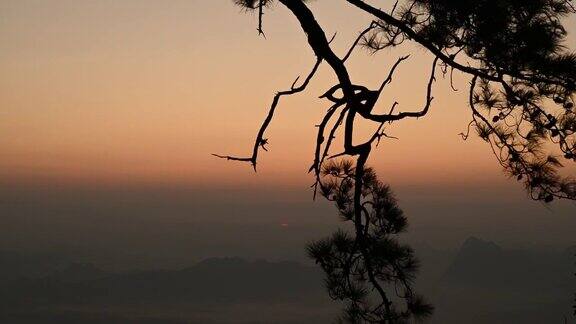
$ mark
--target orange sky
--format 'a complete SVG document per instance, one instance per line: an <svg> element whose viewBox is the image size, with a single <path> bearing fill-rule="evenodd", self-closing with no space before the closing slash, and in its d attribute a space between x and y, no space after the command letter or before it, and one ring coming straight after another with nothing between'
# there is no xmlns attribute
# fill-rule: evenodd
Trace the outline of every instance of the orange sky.
<svg viewBox="0 0 576 324"><path fill-rule="evenodd" d="M315 60L295 19L279 6L265 15L266 41L256 34L256 17L244 14L229 1L172 0L168 1L142 0L5 0L0 3L0 178L12 182L54 181L79 183L292 184L300 185L312 181L306 172L312 160L315 129L328 104L316 98L333 83L331 72L324 66L307 92L282 102L269 132L270 152L263 154L258 175L254 175L248 165L231 163L213 158L210 153L247 154L274 92L286 88L297 75L306 73ZM437 82L433 108L426 118L415 121L402 121L389 130L401 140L384 142L373 154L371 163L385 179L394 183L459 183L505 181L487 145L474 138L464 143L457 134L465 129L470 113L466 105L466 78L456 76L457 92L452 92L446 80ZM412 59L400 68L392 86L385 92L381 105L386 108L397 99L406 110L422 103L430 58L424 50L407 47L397 52L385 52L372 56L360 50L351 60L350 71L354 81L375 87L387 73L387 69L400 54L413 53ZM338 31L334 46L340 54L369 19L344 4L317 0L311 5L328 34ZM567 46L576 48L574 35ZM569 30L576 28L573 18Z"/></svg>

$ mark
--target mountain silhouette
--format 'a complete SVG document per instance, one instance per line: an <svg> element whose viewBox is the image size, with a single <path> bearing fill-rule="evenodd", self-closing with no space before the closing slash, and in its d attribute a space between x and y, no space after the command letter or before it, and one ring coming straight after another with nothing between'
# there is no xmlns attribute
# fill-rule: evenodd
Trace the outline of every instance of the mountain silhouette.
<svg viewBox="0 0 576 324"><path fill-rule="evenodd" d="M468 323L552 323L568 313L576 284L573 275L573 261L566 255L570 249L559 252L542 252L506 249L492 242L470 236L463 244L442 278L436 298L438 311L432 323L461 323L464 317Z"/></svg>
<svg viewBox="0 0 576 324"><path fill-rule="evenodd" d="M322 273L318 268L294 262L275 262L227 257L205 259L187 268L172 270L155 270L118 273L110 273L90 263L72 263L40 278L14 280L0 285L0 323L107 323L268 323L318 323L331 322L339 314L338 307L325 296ZM429 264L436 263L438 268L424 267L422 272L434 272L430 275L422 277L421 285L434 286L429 293L438 311L431 323L469 323L551 323L556 315L561 316L570 310L576 285L573 274L575 246L555 253L515 250L504 248L493 242L471 237L464 242L456 254L422 250Z"/></svg>
<svg viewBox="0 0 576 324"><path fill-rule="evenodd" d="M66 266L66 257L57 253L27 253L19 251L7 250L0 250L0 284L3 284L13 280L29 278L40 278L44 276L48 273L54 272Z"/></svg>
<svg viewBox="0 0 576 324"><path fill-rule="evenodd" d="M454 285L481 286L485 287L496 286L521 291L537 288L548 288L566 283L567 271L571 268L565 253L555 253L520 250L504 249L494 242L487 241L474 237L470 237L462 245L456 256L443 277L445 283Z"/></svg>
<svg viewBox="0 0 576 324"><path fill-rule="evenodd" d="M2 303L75 304L115 304L161 302L172 302L221 303L252 300L279 300L295 298L303 294L322 293L322 275L316 268L305 266L295 262L286 262L250 261L238 258L211 258L198 263L194 266L180 270L169 270L147 271L119 274L109 274L90 264L72 264L67 268L38 280L19 281L10 294L2 294ZM23 293L22 286L27 288Z"/></svg>
<svg viewBox="0 0 576 324"><path fill-rule="evenodd" d="M59 270L48 276L43 279L47 281L52 281L60 283L76 283L104 278L110 275L110 274L91 263L80 263L76 262L71 264L63 270Z"/></svg>
<svg viewBox="0 0 576 324"><path fill-rule="evenodd" d="M245 307L263 307L259 305L287 304L286 308L274 311L262 311L263 316L274 316L278 312L298 314L294 309L331 314L312 306L324 303L326 299L322 284L323 274L316 268L293 262L271 262L263 260L252 261L239 258L210 258L202 261L193 266L178 270L161 270L124 273L108 273L89 263L74 263L63 269L39 279L17 280L0 288L0 323L7 323L190 323L190 318L201 318L192 322L204 323L213 319L220 323L236 316ZM217 313L203 314L212 309L219 309ZM250 322L250 314L245 314L246 322Z"/></svg>
<svg viewBox="0 0 576 324"><path fill-rule="evenodd" d="M497 264L502 265L505 261L506 257L501 247L494 243L474 237L469 237L463 244L459 250L455 258L447 270L444 279L449 282L472 283L479 283L486 280L491 281L501 275L502 266L496 268L492 265Z"/></svg>

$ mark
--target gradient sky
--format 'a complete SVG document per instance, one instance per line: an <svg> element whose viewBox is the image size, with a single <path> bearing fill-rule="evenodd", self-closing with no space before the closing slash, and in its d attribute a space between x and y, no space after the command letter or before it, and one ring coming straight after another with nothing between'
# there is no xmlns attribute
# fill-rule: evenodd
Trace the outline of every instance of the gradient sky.
<svg viewBox="0 0 576 324"><path fill-rule="evenodd" d="M265 22L267 40L257 36L255 16L243 13L229 1L79 0L2 0L0 7L0 177L12 181L46 181L100 183L251 183L298 184L311 181L305 172L311 162L315 127L328 105L316 97L334 82L330 72L325 66L306 93L283 101L268 134L271 140L270 152L262 155L259 174L255 176L248 167L214 159L209 153L247 154L274 92L286 88L297 75L306 73L315 60L296 21L282 7L267 11ZM486 145L475 138L464 143L457 134L465 129L470 113L466 105L465 78L456 75L456 84L464 90L452 93L446 80L436 83L435 103L429 115L418 121L403 121L389 130L401 140L385 142L373 155L372 164L393 183L481 181L501 180L502 176ZM388 51L372 56L364 51L357 51L350 68L353 79L375 87L399 54L413 53L413 58L400 68L394 84L384 95L381 108L397 99L406 110L422 104L426 73L422 73L432 59L422 50L409 47L397 52ZM341 52L369 19L341 2L318 1L311 4L328 35L338 31L334 47ZM571 37L569 46L575 47Z"/></svg>

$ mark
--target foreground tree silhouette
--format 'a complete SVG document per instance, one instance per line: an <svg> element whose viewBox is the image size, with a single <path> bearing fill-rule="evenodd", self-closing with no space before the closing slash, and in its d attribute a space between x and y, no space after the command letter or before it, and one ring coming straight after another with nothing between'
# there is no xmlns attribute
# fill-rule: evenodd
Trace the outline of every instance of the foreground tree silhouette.
<svg viewBox="0 0 576 324"><path fill-rule="evenodd" d="M355 193L356 171L352 161L344 160L340 162L328 162L324 167L321 174L320 191L325 198L335 203L342 219L354 223L355 228L361 228L363 233L351 235L340 229L331 236L308 245L308 253L323 269L327 276L326 285L330 295L333 299L346 301L347 305L343 319L349 322L356 322L361 319L367 322L381 322L386 319L397 322L413 317L419 319L429 316L434 308L425 302L423 298L413 292L412 283L418 268L418 263L411 248L404 244L399 243L397 236L407 228L407 220L388 186L380 182L371 168L363 168L362 180L361 205L363 218L359 221L355 218ZM399 307L392 298L403 300L403 308ZM385 288L394 292L392 297L388 296ZM380 298L374 298L373 289Z"/></svg>
<svg viewBox="0 0 576 324"><path fill-rule="evenodd" d="M508 175L523 183L531 198L549 203L556 198L576 199L576 182L571 177L562 177L558 171L565 161L576 161L576 115L574 111L574 95L576 91L576 54L567 51L562 44L567 33L560 19L576 10L570 0L398 0L388 13L361 0L346 0L353 10L360 10L372 16L374 20L359 35L347 52L340 57L330 48L330 41L303 0L234 0L243 9L258 11L258 33L264 34L263 21L264 13L274 1L286 7L299 22L316 57L316 63L302 83L297 86L298 78L288 90L277 93L256 138L251 155L246 157L215 155L230 160L249 162L256 169L258 154L268 143L265 133L281 97L304 91L321 63L326 61L339 81L320 97L332 102L318 128L314 158L310 171L315 174L314 191L335 202L342 217L354 224L354 233L337 232L330 238L309 245L309 253L327 272L327 285L332 298L348 301L345 319L354 322L399 323L431 314L432 308L412 292L411 283L417 264L411 249L398 243L395 236L405 228L406 222L388 187L378 181L374 173L366 164L373 147L386 135L384 131L387 124L410 118L418 118L427 115L433 100L433 89L438 67L441 75L451 77L454 71L470 76L469 102L471 121L462 137L467 139L472 129L490 145L495 157ZM351 80L346 63L356 47L363 46L374 52L401 45L406 42L415 42L427 50L433 58L421 108L402 112L397 101L386 114L375 114L373 110L384 88L391 82L396 71L409 57L399 57L380 85L372 89ZM354 144L354 128L357 117L379 124L377 131L365 142ZM344 150L332 155L331 145L339 128L343 129ZM336 157L355 157L355 162L333 162ZM406 305L403 309L398 308L392 294ZM471 64L462 63L464 58Z"/></svg>

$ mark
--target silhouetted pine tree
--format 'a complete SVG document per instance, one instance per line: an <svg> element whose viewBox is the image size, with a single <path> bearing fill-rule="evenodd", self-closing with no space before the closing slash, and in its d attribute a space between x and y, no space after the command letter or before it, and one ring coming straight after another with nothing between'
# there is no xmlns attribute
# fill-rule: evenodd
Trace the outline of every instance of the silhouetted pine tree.
<svg viewBox="0 0 576 324"><path fill-rule="evenodd" d="M324 165L320 187L321 194L336 205L342 220L353 223L357 233L352 235L343 230L339 230L329 237L309 244L307 248L309 256L319 264L327 275L325 284L332 299L345 301L347 305L343 320L354 323L363 321L370 322L378 322L385 319L395 323L413 318L422 319L431 315L433 307L425 302L422 297L413 292L412 285L419 265L413 251L408 245L399 242L398 235L407 229L407 220L388 186L380 182L371 168L365 168L363 173L362 204L363 219L359 224L354 217L354 195L355 171L353 163L348 160L338 162L331 162ZM393 300L401 301L394 304Z"/></svg>
<svg viewBox="0 0 576 324"><path fill-rule="evenodd" d="M381 139L389 137L385 132L386 126L401 120L426 116L431 106L437 66L442 76L452 78L454 71L470 78L468 103L472 119L462 137L467 139L472 129L490 145L494 155L507 174L523 184L531 198L549 203L556 198L576 199L576 181L558 172L565 162L576 161L576 115L574 106L576 89L576 54L565 49L564 42L567 32L562 23L563 17L576 11L571 0L398 0L388 12L361 0L346 0L352 9L364 12L373 18L345 53L337 56L323 30L304 0L233 0L244 9L258 12L258 32L263 35L263 14L273 2L286 7L298 21L316 57L315 65L299 85L297 79L288 90L278 92L256 137L251 155L243 157L215 155L230 160L248 162L256 169L258 154L269 142L265 135L281 97L304 91L323 62L329 65L338 82L320 97L330 102L330 106L319 125L311 171L315 174L314 192L320 190L323 195L336 203L340 214L355 225L353 233L342 231L309 246L309 254L319 262L327 274L327 285L332 298L348 301L347 319L353 322L399 323L429 315L433 309L412 293L411 283L416 267L412 251L397 241L396 236L406 225L406 220L396 205L388 187L377 181L373 171L365 166L372 150ZM362 46L375 53L406 42L416 43L426 50L432 58L428 82L423 90L424 104L418 109L404 112L397 101L384 115L372 112L384 88L391 83L398 66L409 60L408 56L398 58L380 84L372 88L353 82L346 62L357 47ZM367 140L359 143L354 136L357 118L377 123L379 129ZM401 311L392 298L396 290L386 290L385 285L402 288L399 296L406 306ZM332 154L331 147L340 129L344 145L339 154ZM333 157L355 157L355 162L328 163Z"/></svg>

